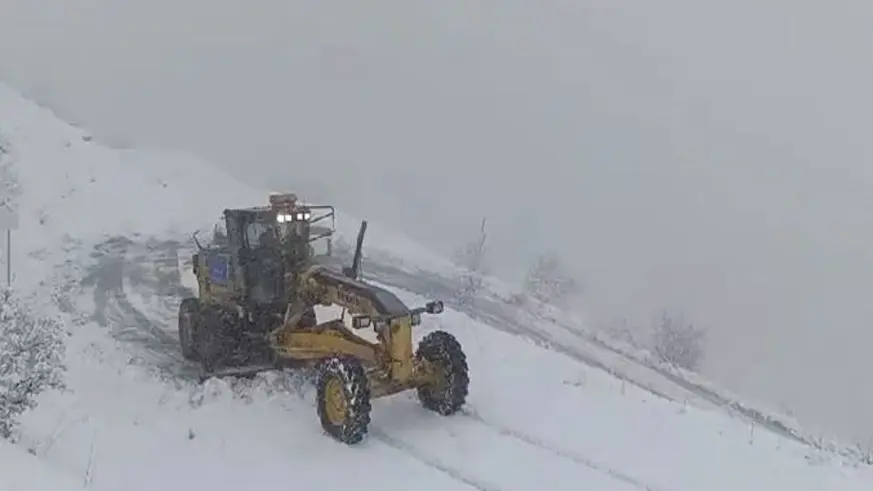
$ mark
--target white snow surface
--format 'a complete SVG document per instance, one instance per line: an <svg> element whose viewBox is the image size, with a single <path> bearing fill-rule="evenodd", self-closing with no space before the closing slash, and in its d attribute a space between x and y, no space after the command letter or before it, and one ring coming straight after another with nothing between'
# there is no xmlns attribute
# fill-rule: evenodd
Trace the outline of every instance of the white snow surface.
<svg viewBox="0 0 873 491"><path fill-rule="evenodd" d="M0 488L18 491L84 489L135 491L208 489L214 491L277 486L299 489L384 489L518 491L535 489L619 491L632 490L685 491L787 490L848 491L873 489L873 474L868 467L781 437L699 401L674 402L519 336L507 334L452 310L425 320L416 338L440 328L457 335L468 355L472 379L469 403L464 413L443 418L421 408L412 392L374 401L370 436L363 444L349 448L323 435L315 413L312 389L290 373L266 373L252 380L213 380L201 384L158 370L130 344L116 339L86 315L94 305L88 294L71 298L75 313L58 311L48 295L58 271L88 258L89 248L108 235L182 238L197 228L208 230L223 208L264 203L267 190L250 189L196 158L152 150L112 150L84 140L87 134L0 85L0 132L17 160L23 191L20 229L15 232L14 263L17 289L33 293L49 314L64 317L71 329L67 358L69 391L44 395L38 408L22 417L20 442L0 445ZM420 267L445 267L447 261L382 226L368 230L368 246L382 249ZM342 213L343 231L354 231L356 219ZM402 299L415 305L427 300L399 290Z"/></svg>

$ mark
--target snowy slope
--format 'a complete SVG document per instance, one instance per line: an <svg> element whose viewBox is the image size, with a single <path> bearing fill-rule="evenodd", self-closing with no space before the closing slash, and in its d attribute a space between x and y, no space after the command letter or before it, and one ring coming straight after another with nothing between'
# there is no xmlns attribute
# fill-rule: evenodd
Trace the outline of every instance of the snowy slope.
<svg viewBox="0 0 873 491"><path fill-rule="evenodd" d="M21 449L4 442L0 444L0 489L20 491L82 491L86 489L83 484L58 470L48 467L45 462L41 461L35 456L27 454Z"/></svg>
<svg viewBox="0 0 873 491"><path fill-rule="evenodd" d="M764 432L751 435L749 426L714 412L694 410L666 402L515 337L502 334L451 312L440 323L460 338L469 351L475 386L466 415L444 419L422 410L414 399L404 395L376 402L371 437L362 447L348 448L323 437L313 413L312 392L274 374L234 385L215 380L203 389L183 380L164 380L150 376L150 368L131 361L126 349L109 340L99 329L83 329L73 342L72 394L50 397L25 420L36 456L72 475L84 475L90 464L94 486L99 489L189 489L193 481L205 489L235 489L247 483L268 485L294 475L307 490L317 485L336 490L350 475L368 475L367 488L394 489L415 484L416 488L528 490L542 484L558 490L599 489L604 491L642 489L677 490L793 489L869 489L869 483L852 476L853 470L809 465L806 449Z"/></svg>
<svg viewBox="0 0 873 491"><path fill-rule="evenodd" d="M309 387L292 374L267 374L252 381L229 380L195 384L174 343L175 310L185 289L181 274L191 229L209 227L224 207L264 202L265 192L244 187L196 159L155 151L116 151L88 142L84 131L73 128L0 86L0 130L17 160L22 184L21 229L16 232L15 264L17 286L66 319L73 329L68 355L70 392L45 396L40 407L22 420L24 435L15 458L69 478L70 484L106 490L218 490L290 482L305 489L337 489L356 475L369 488L525 490L546 486L555 489L710 491L745 489L838 490L870 489L873 479L869 469L841 464L839 459L782 437L698 401L683 402L695 395L637 365L617 377L570 348L556 350L571 340L547 339L562 328L541 320L533 331L511 330L505 322L486 323L452 310L421 327L418 337L437 327L452 331L464 345L470 360L472 383L467 412L445 419L423 410L409 393L375 402L371 438L355 449L337 444L320 432ZM398 282L420 280L415 264L443 268L445 261L378 225L370 229L368 243L402 258L401 267L392 269L372 258L367 270ZM665 399L639 386L648 384L673 394ZM410 303L425 301L412 293L397 290ZM591 347L588 355L605 359L611 355ZM354 219L345 219L343 228L354 230ZM440 290L434 280L425 289Z"/></svg>

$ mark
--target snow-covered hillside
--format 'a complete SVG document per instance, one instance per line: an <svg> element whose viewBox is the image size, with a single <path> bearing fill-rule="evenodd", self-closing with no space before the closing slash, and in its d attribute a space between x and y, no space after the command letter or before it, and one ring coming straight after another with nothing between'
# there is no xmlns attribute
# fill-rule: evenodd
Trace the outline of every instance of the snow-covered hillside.
<svg viewBox="0 0 873 491"><path fill-rule="evenodd" d="M111 150L90 142L85 131L72 127L0 86L0 132L17 163L23 193L14 250L16 285L43 308L62 317L70 325L68 392L45 394L38 408L22 418L22 441L0 448L0 482L15 490L48 489L44 476L60 476L50 489L147 490L234 489L289 483L305 489L338 489L351 479L368 488L503 491L536 489L617 491L621 490L710 491L746 489L869 490L873 484L873 472L774 433L731 413L650 368L587 341L558 322L527 318L510 309L499 310L499 297L485 298L474 313L451 310L426 322L416 334L417 338L438 327L456 334L469 356L472 382L468 407L462 414L444 419L422 409L410 393L375 401L370 438L357 448L338 444L320 432L309 385L293 374L265 374L252 380L212 380L200 385L177 351L175 315L180 296L188 292L182 275L193 229L209 229L224 207L263 204L267 192L239 184L198 159L155 151ZM447 267L445 261L388 229L376 226L368 232L367 273L413 304L426 300L413 293L442 294L452 287L432 270ZM342 229L354 229L356 220L342 213Z"/></svg>

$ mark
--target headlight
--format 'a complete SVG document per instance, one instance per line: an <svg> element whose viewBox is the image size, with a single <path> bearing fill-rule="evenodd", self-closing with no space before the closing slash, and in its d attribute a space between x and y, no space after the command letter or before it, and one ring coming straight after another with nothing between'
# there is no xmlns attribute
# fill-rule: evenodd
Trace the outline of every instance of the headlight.
<svg viewBox="0 0 873 491"><path fill-rule="evenodd" d="M298 212L293 214L277 214L277 221L280 223L284 223L296 221L303 221L311 219L311 213L307 212Z"/></svg>

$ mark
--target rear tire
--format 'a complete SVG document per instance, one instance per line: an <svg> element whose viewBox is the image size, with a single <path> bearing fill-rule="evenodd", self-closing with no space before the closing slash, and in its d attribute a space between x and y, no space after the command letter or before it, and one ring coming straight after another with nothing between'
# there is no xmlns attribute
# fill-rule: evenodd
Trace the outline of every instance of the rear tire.
<svg viewBox="0 0 873 491"><path fill-rule="evenodd" d="M433 371L436 379L434 383L421 386L417 390L420 401L425 408L444 416L454 414L463 407L469 392L469 377L467 359L460 344L452 334L444 331L435 331L425 336L419 344L415 357L428 363Z"/></svg>
<svg viewBox="0 0 873 491"><path fill-rule="evenodd" d="M207 375L212 373L226 362L235 347L229 335L233 328L233 319L219 307L213 305L201 307L201 323L198 330L193 334L196 343L197 357L201 364L203 370Z"/></svg>
<svg viewBox="0 0 873 491"><path fill-rule="evenodd" d="M178 325L178 334L182 356L187 360L193 361L197 359L196 340L196 334L202 325L202 320L200 314L200 301L196 298L186 298L182 300L179 308Z"/></svg>
<svg viewBox="0 0 873 491"><path fill-rule="evenodd" d="M349 445L353 445L361 442L367 434L371 409L369 381L362 365L356 358L345 356L334 356L323 361L318 365L316 382L317 394L317 411L323 428L332 438Z"/></svg>

